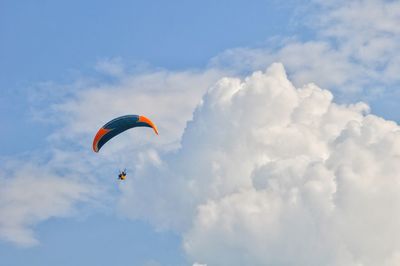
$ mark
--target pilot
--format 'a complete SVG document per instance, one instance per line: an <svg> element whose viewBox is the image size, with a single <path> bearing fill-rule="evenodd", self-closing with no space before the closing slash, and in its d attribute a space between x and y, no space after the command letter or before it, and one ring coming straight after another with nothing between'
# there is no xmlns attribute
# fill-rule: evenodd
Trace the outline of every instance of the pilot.
<svg viewBox="0 0 400 266"><path fill-rule="evenodd" d="M118 174L118 179L121 180L125 180L126 178L126 170L122 171L121 173L121 170L119 176Z"/></svg>

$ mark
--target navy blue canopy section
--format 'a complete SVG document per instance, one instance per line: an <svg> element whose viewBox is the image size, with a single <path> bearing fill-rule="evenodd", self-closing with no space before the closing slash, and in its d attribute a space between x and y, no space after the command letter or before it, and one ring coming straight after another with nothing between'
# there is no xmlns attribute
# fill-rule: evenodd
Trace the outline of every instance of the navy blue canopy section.
<svg viewBox="0 0 400 266"><path fill-rule="evenodd" d="M158 135L158 131L157 128L151 120L143 116L135 115L126 115L114 119L105 124L102 128L100 128L94 138L93 143L93 151L98 152L104 144L114 137L127 130L131 128L138 127L148 127L153 128L154 132Z"/></svg>

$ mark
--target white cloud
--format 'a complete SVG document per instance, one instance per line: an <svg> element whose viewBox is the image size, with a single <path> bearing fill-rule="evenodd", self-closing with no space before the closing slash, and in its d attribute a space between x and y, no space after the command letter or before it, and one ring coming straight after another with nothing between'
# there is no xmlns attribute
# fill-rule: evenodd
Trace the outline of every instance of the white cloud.
<svg viewBox="0 0 400 266"><path fill-rule="evenodd" d="M312 39L300 40L296 38L286 38L277 43L276 38L271 40L266 47L252 48L240 48L230 49L212 59L210 65L237 70L252 71L265 68L273 62L278 61L284 63L293 82L298 86L311 82L332 90L338 95L347 99L361 98L374 102L394 97L393 91L398 90L400 83L399 73L400 67L400 42L399 31L400 17L398 16L400 5L399 1L358 0L344 1L314 1L316 11L307 5L298 20L305 20L307 27L316 35Z"/></svg>
<svg viewBox="0 0 400 266"><path fill-rule="evenodd" d="M183 135L180 150L158 154L158 164L144 163L122 189L124 194L120 201L121 211L131 218L147 220L159 228L173 229L183 234L185 250L192 261L198 261L214 265L397 265L400 249L397 225L400 221L400 199L397 192L400 188L398 177L400 161L400 129L397 124L369 114L368 106L362 103L351 105L340 105L333 103L331 93L312 84L296 89L287 78L281 64L274 64L265 73L256 72L243 80L235 78L225 78L216 83L203 98L203 102L196 110L192 121L188 123Z"/></svg>
<svg viewBox="0 0 400 266"><path fill-rule="evenodd" d="M308 81L344 93L366 91L387 93L388 88L398 83L399 57L397 2L375 1L351 1L348 5L331 3L319 18L316 41L285 40L277 50L240 48L227 51L213 59L209 70L172 72L162 70L131 75L118 61L107 60L97 65L97 70L117 78L115 83L89 85L78 82L67 96L41 111L45 118L61 123L48 140L52 154L49 164L22 164L22 169L3 171L0 178L0 237L18 244L29 245L37 242L32 229L35 225L52 217L72 216L80 203L87 201L96 194L92 181L96 180L101 185L108 182L118 167L130 167L129 179L121 186L120 212L133 219L144 219L160 229L174 229L182 235L189 260L215 265L399 265L400 251L398 230L400 201L398 180L400 144L399 125L369 114L366 104L339 105L332 102L333 95ZM127 112L148 115L159 127L161 135L155 139L150 131L129 131L97 154L90 151L93 133L109 119ZM230 71L238 73L264 68L274 61L281 61L287 66L292 85L281 64L275 64L265 72L256 72L244 79L237 77L219 79L227 73L226 63L232 64Z"/></svg>
<svg viewBox="0 0 400 266"><path fill-rule="evenodd" d="M46 167L24 162L20 162L14 165L15 169L3 170L0 176L0 238L24 246L29 246L39 243L34 234L32 227L41 222L54 217L63 217L70 216L76 211L76 204L84 202L88 202L95 193L94 188L76 179L62 177L51 171Z"/></svg>
<svg viewBox="0 0 400 266"><path fill-rule="evenodd" d="M114 182L119 169L128 168L132 176L135 168L147 167L147 164L158 167L163 167L158 153L177 148L187 120L191 118L193 110L208 87L221 77L222 72L217 70L171 72L162 70L129 74L118 61L104 61L97 66L98 70L117 77L115 81L108 83L87 79L77 80L72 84L65 86L48 83L34 92L32 96L35 101L34 110L35 118L55 125L55 129L48 138L48 145L37 151L32 151L19 158L7 158L1 162L3 171L0 172L0 239L7 240L19 245L31 245L39 243L33 232L34 225L54 217L72 216L79 213L79 206L102 207L112 199L107 184ZM92 153L91 146L93 137L99 127L113 117L129 113L146 115L156 123L161 133L160 137L156 137L152 131L139 129L125 133L110 145L106 145L99 154Z"/></svg>
<svg viewBox="0 0 400 266"><path fill-rule="evenodd" d="M314 82L328 88L335 88L340 92L351 94L360 90L361 83L362 79L358 79L353 77L361 75L361 70L353 65L344 54L337 50L333 49L329 43L324 41L313 41L305 42L291 41L285 43L278 51L274 51L267 48L249 49L251 48L239 48L228 50L212 59L210 64L222 67L228 65L233 69L242 70L254 70L263 69L275 61L280 61L288 68L289 74L297 86L301 86L310 82Z"/></svg>
<svg viewBox="0 0 400 266"><path fill-rule="evenodd" d="M67 138L69 134L75 138L78 135L91 137L99 127L112 118L123 114L130 113L146 115L159 125L159 130L164 133L162 140L164 144L177 142L182 134L186 121L190 119L194 108L198 103L206 89L223 74L217 70L210 69L205 71L186 71L180 72L158 71L140 74L126 75L115 84L103 85L88 87L75 93L73 98L53 105L48 111L58 114L53 120L63 121L68 129L67 135L64 130L58 130L52 137ZM89 140L85 139L84 143L87 144ZM138 144L141 140L134 140Z"/></svg>
<svg viewBox="0 0 400 266"><path fill-rule="evenodd" d="M298 89L289 81L281 64L274 64L265 72L255 72L247 78L227 77L215 82L224 72L216 70L201 72L159 72L125 76L116 84L97 86L75 91L61 103L51 104L44 114L54 112L61 125L49 140L52 152L48 166L39 165L23 173L10 171L11 180L3 177L3 197L0 202L10 202L0 209L4 217L14 217L1 221L1 237L19 244L32 244L36 242L32 229L35 224L53 217L63 217L73 214L77 205L93 197L92 184L85 186L93 179L103 185L114 180L110 177L117 167L130 167L130 177L120 187L122 195L118 202L121 213L132 219L144 219L159 229L175 230L182 235L184 248L190 260L214 265L282 265L286 264L307 265L396 265L399 255L398 237L395 226L400 218L396 214L400 206L397 177L399 161L399 128L396 124L368 114L368 106L362 103L351 105L339 105L332 102L333 94L310 83ZM155 138L150 131L129 131L98 154L90 152L90 144L96 129L113 116L132 112L149 115L160 127L160 136ZM35 192L25 199L23 191L35 186ZM82 183L77 181L81 176L89 178ZM187 91L188 84L193 84L194 90ZM211 86L201 101L203 93Z"/></svg>

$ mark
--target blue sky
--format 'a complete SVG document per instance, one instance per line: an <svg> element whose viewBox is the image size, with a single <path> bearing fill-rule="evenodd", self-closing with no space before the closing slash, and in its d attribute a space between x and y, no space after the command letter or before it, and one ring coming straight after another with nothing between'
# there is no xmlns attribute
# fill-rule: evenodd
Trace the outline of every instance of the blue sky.
<svg viewBox="0 0 400 266"><path fill-rule="evenodd" d="M290 5L283 6L273 1L255 1L249 6L243 1L204 1L200 3L183 1L170 2L160 1L118 1L111 3L107 1L61 1L57 2L47 1L32 2L28 1L2 1L0 30L2 42L0 51L1 55L0 70L5 73L0 80L2 108L17 114L18 119L3 114L2 119L14 125L7 128L7 135L13 138L13 142L20 141L23 133L23 146L35 147L46 135L43 125L37 129L27 116L28 104L25 100L27 91L41 82L49 81L62 83L69 82L78 76L93 73L93 67L99 60L118 57L129 65L141 64L170 69L200 68L205 66L212 57L228 48L251 45L262 43L271 36L289 32L291 27L287 22L294 10ZM23 151L8 141L3 141L1 146L9 153ZM24 133L28 128L31 132L28 137Z"/></svg>
<svg viewBox="0 0 400 266"><path fill-rule="evenodd" d="M1 246L1 253L2 261L7 263L7 265L23 265L28 262L32 265L50 265L54 264L61 265L82 265L86 264L107 265L124 265L128 260L131 264L140 265L145 265L152 262L161 261L168 265L178 265L182 263L183 257L179 254L180 246L180 241L178 237L168 233L154 233L150 227L144 223L128 221L105 215L94 215L83 220L55 219L46 222L37 227L37 233L41 235L41 245L27 249L25 248L15 248L3 243Z"/></svg>
<svg viewBox="0 0 400 266"><path fill-rule="evenodd" d="M387 120L400 121L398 88L400 81L397 74L400 69L398 18L395 14L398 6L390 1L288 1L284 4L279 1L122 1L0 1L0 12L0 114L3 136L0 140L0 182L4 188L0 197L0 263L8 266L32 265L191 265L197 262L225 265L229 260L213 260L211 252L206 251L207 241L198 236L204 230L201 217L213 208L205 203L214 201L223 210L218 201L220 191L230 191L230 186L223 187L220 175L203 169L225 169L218 154L208 166L208 149L219 136L206 133L197 136L193 128L203 129L202 121L218 121L220 112L194 108L201 102L212 101L214 94L205 94L210 87L224 88L223 82L215 84L223 76L243 77L259 70L264 71L274 62L282 62L290 81L298 88L313 81L319 88L331 90L336 102L350 104L363 100L370 105L373 113ZM92 135L103 122L125 111L129 113L141 112L155 118L160 129L160 140L134 132L122 138L120 143L98 155L90 151ZM113 178L118 169L127 165L133 176L126 184L118 184ZM362 105L351 106L345 111L356 121L361 121L359 114L370 112ZM33 192L24 197L26 190L37 189L37 193L54 188L54 192L43 198L46 204ZM275 66L267 73L281 82L283 78L280 68ZM202 174L217 182L209 190L199 179ZM180 195L188 192L193 184L198 186L192 198ZM247 187L247 183L238 180L234 190ZM109 105L96 109L110 97L114 97ZM276 109L291 104L289 96ZM266 263L257 259L246 261L242 263ZM235 92L235 81L228 81L231 90ZM226 250L215 247L224 259ZM235 148L227 161L235 161ZM188 166L203 167L196 173ZM193 118L192 127L185 124ZM265 156L256 160L258 166ZM249 108L243 100L243 110ZM338 259L331 265L341 265ZM205 237L213 234L205 230ZM324 100L330 96L322 93ZM251 178L258 175L256 169ZM232 142L226 149L236 145Z"/></svg>

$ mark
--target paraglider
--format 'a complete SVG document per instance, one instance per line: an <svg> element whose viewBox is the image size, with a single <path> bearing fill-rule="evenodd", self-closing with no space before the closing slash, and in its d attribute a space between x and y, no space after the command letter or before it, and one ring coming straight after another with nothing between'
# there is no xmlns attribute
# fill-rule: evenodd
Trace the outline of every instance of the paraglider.
<svg viewBox="0 0 400 266"><path fill-rule="evenodd" d="M110 140L121 133L129 129L136 127L151 127L158 136L158 131L156 126L151 120L144 116L134 115L126 115L114 119L110 121L100 128L94 138L92 147L94 152L98 153L100 149ZM120 172L119 177L120 180L125 180L126 176L126 170Z"/></svg>

